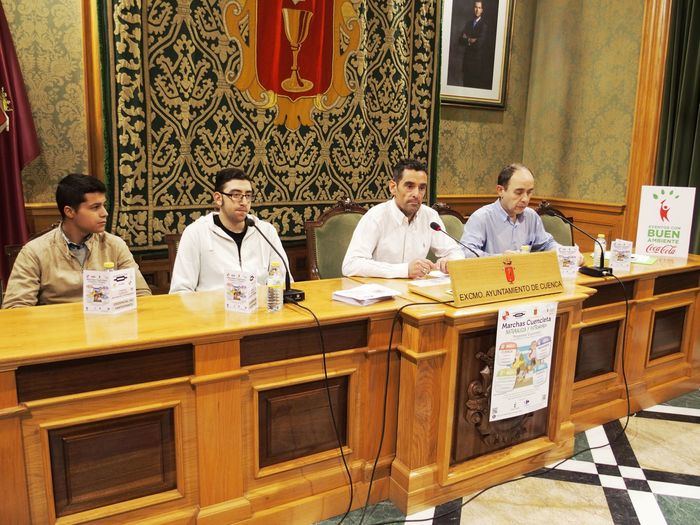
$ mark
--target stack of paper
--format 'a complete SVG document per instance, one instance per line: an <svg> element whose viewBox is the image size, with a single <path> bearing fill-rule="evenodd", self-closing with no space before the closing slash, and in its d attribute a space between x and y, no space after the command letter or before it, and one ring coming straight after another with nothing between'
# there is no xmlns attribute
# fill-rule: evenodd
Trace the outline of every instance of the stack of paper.
<svg viewBox="0 0 700 525"><path fill-rule="evenodd" d="M370 305L382 300L390 299L401 293L391 288L377 284L366 284L350 289L336 291L332 295L332 299L350 304L363 306Z"/></svg>

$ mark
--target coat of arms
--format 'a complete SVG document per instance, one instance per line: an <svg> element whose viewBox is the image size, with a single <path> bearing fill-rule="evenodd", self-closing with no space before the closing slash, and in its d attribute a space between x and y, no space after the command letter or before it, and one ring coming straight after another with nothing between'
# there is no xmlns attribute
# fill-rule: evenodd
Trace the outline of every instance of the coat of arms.
<svg viewBox="0 0 700 525"><path fill-rule="evenodd" d="M278 112L274 123L295 131L301 125L311 125L313 121L312 110L326 111L339 106L353 90L346 80L345 69L350 56L357 51L360 39L360 23L357 13L358 0L232 0L223 9L224 24L229 37L235 41L241 52L239 70L227 74L227 80L232 83L259 109L277 108Z"/></svg>

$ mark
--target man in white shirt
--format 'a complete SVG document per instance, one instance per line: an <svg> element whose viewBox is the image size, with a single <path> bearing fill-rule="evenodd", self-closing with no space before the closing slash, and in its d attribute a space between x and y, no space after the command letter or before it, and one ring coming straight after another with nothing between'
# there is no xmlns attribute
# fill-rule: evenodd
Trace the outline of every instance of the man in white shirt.
<svg viewBox="0 0 700 525"><path fill-rule="evenodd" d="M242 170L235 168L222 169L216 176L213 201L220 210L201 217L186 227L180 240L171 280L170 293L220 289L224 289L224 272L229 271L244 271L251 272L261 279L269 272L270 261L281 260L264 238L261 231L285 258L281 268L283 274L287 258L274 226L248 214L254 197L251 182ZM246 225L246 217L255 221L255 227Z"/></svg>
<svg viewBox="0 0 700 525"><path fill-rule="evenodd" d="M448 260L464 258L460 245L441 232L430 229L430 222L436 222L444 230L444 224L436 211L422 204L427 190L428 179L426 165L416 160L402 160L394 167L389 186L393 198L372 208L364 215L357 225L345 256L342 267L343 275L391 278L424 278L432 269L439 269L446 273ZM438 259L437 265L426 258L431 248Z"/></svg>

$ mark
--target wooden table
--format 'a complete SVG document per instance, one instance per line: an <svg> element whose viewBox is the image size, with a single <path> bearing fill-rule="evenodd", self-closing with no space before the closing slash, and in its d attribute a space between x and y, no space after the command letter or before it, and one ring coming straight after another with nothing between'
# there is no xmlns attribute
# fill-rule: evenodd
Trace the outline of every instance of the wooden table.
<svg viewBox="0 0 700 525"><path fill-rule="evenodd" d="M0 514L3 523L205 523L309 523L344 512L350 494L329 414L319 337L314 318L300 306L286 305L280 313L235 314L224 310L221 292L138 298L138 311L115 316L84 315L80 304L48 306L0 312L0 491ZM387 351L392 324L398 308L423 299L409 292L404 281L382 281L402 292L400 297L363 308L331 301L332 291L358 285L361 278L296 283L308 295L303 305L315 312L323 326L331 400L355 488L354 508L363 505L379 440L386 368L389 361L386 432L370 500L392 499L403 511L414 511L534 469L571 453L575 428L619 416L619 369L575 381L576 375L592 367L577 352L577 347L594 348L620 322L622 309L608 281L585 278L564 293L541 298L559 302L549 405L508 432L464 417L466 401L487 407L485 395L477 395L484 354L494 344L498 303L458 310L443 304L405 307L395 328L393 350ZM664 264L635 271L621 279L634 285L633 308L627 347L661 336L640 325L653 326L667 335L683 313L680 344L673 348L664 342L664 356L643 360L636 351L627 353L636 403L643 405L697 387L700 367L697 341L698 258L683 264ZM617 357L621 343L619 336L614 347Z"/></svg>

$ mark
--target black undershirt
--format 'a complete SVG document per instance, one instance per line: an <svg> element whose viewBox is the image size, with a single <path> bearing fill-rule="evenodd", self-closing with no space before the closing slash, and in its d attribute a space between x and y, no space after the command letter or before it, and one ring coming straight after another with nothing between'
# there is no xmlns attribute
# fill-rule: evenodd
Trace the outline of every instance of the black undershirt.
<svg viewBox="0 0 700 525"><path fill-rule="evenodd" d="M226 233L237 245L240 255L242 242L245 235L247 231L248 226L244 224L244 229L239 233L234 232L226 228L221 221L218 214L213 217L214 223Z"/></svg>

